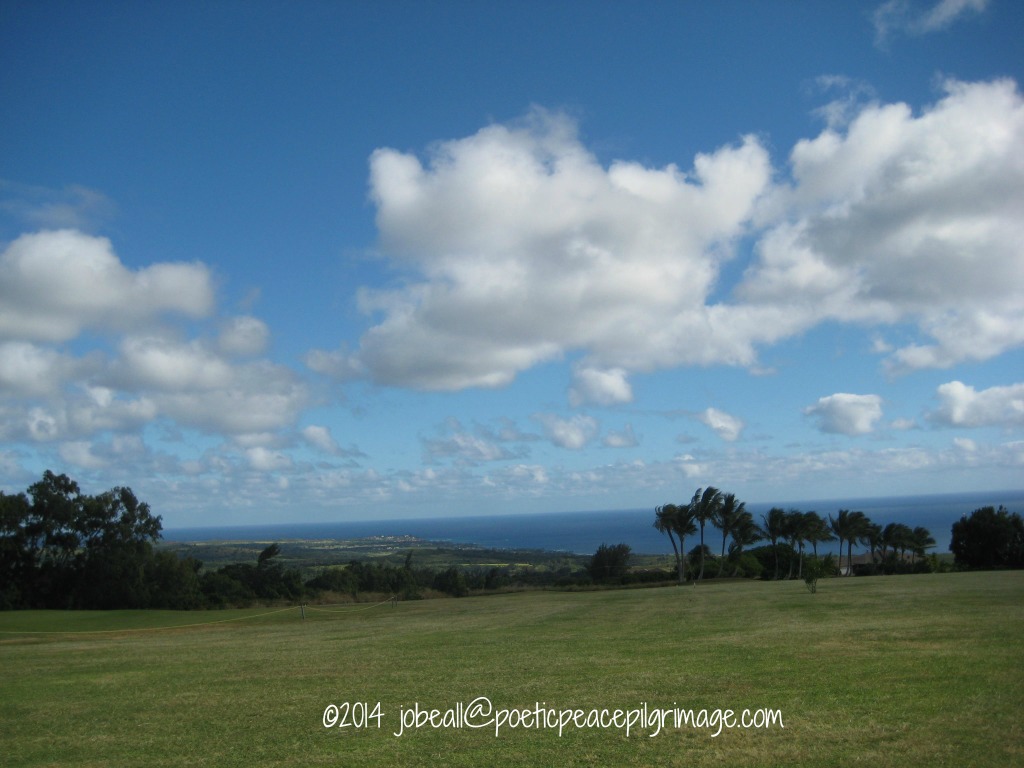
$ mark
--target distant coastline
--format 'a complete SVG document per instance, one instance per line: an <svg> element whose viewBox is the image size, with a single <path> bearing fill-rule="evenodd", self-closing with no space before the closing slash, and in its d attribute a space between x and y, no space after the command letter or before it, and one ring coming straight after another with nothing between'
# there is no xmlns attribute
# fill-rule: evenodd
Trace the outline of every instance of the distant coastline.
<svg viewBox="0 0 1024 768"><path fill-rule="evenodd" d="M347 539L377 536L412 536L423 540L468 544L501 549L538 549L591 555L601 543L626 543L638 554L672 554L668 539L653 528L654 509L641 509L511 514L459 517L393 519L170 528L162 533L166 542L211 541L282 541L290 539ZM949 548L952 524L978 507L1004 505L1012 512L1024 512L1024 490L890 497L854 498L747 504L756 519L773 506L816 511L824 517L843 509L861 510L875 523L899 522L928 528L937 541L936 552L946 552ZM714 552L721 548L721 537L716 528L707 530L706 542ZM835 542L818 549L822 552L835 551ZM697 545L697 536L687 540L687 549Z"/></svg>

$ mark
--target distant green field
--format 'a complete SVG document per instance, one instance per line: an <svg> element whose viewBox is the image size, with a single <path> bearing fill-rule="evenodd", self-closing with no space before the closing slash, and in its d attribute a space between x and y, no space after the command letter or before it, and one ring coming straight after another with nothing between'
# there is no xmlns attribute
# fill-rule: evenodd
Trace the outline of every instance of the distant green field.
<svg viewBox="0 0 1024 768"><path fill-rule="evenodd" d="M6 766L645 766L1024 766L1024 571L826 580L812 596L801 582L735 582L686 587L571 593L537 591L307 612L303 621L298 609L194 612L21 612L0 614L0 763ZM652 729L604 727L514 728L422 727L396 738L402 708L450 709L485 695L496 709L566 710L658 708L780 710L785 728L751 729L666 728L651 738ZM325 728L322 721L328 704L380 703L380 728ZM217 622L174 630L165 626Z"/></svg>

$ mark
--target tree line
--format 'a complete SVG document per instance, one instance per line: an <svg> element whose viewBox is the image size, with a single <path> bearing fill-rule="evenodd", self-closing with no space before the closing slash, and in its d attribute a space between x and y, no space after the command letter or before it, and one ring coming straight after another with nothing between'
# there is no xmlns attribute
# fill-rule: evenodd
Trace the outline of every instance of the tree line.
<svg viewBox="0 0 1024 768"><path fill-rule="evenodd" d="M859 570L863 573L894 573L930 570L935 563L924 558L936 543L929 530L923 527L911 528L903 523L875 524L863 512L844 509L824 518L816 512L773 507L757 521L736 496L713 487L698 488L687 504L666 504L655 509L654 527L669 538L674 552L678 583L691 578L698 583L706 577L706 561L713 558L717 565L714 576L761 576L767 578L803 578L807 567L847 575ZM709 527L717 528L721 536L720 552L716 557L705 542ZM818 545L838 540L839 558L818 558ZM853 564L853 547L861 545L869 548L870 562L856 568ZM699 543L690 553L686 551L686 538L699 535ZM768 542L763 547L750 549L760 542ZM846 566L841 556L846 545Z"/></svg>
<svg viewBox="0 0 1024 768"><path fill-rule="evenodd" d="M254 563L232 563L214 570L204 568L201 560L157 548L163 521L126 486L93 495L84 495L74 480L48 471L22 494L0 493L0 608L153 608L184 609L244 605L257 601L297 601L323 594L395 594L414 599L428 590L456 596L511 587L570 587L601 583L621 584L672 580L673 574L657 569L639 573L629 568L630 548L624 544L600 546L585 569L565 567L557 571L512 572L502 568L415 568L410 552L403 566L353 561L347 565L326 568L304 581L299 570L283 565L277 543L264 548ZM934 570L937 560L924 557L936 544L928 529L895 523L880 527L859 511L839 510L835 517L773 507L758 522L735 495L710 487L697 490L687 504L668 504L656 508L654 526L669 537L675 556L674 581L720 577L805 578L810 586L818 574L895 573ZM1024 523L1018 514L985 506L953 524L951 548L958 568L1024 568ZM839 559L818 556L818 545L838 540ZM851 568L854 546L867 546L871 560ZM708 545L713 528L721 535L716 555ZM686 539L697 536L700 542L688 553ZM844 545L846 549L846 568L841 568Z"/></svg>
<svg viewBox="0 0 1024 768"><path fill-rule="evenodd" d="M280 545L272 543L260 552L255 563L231 563L216 569L205 569L201 560L157 548L162 533L162 520L127 487L118 487L96 495L83 494L76 481L48 470L22 494L0 493L0 609L43 608L70 609L108 609L133 608L190 609L248 605L258 601L299 601L327 593L358 598L360 594L395 594L414 599L429 590L455 596L516 586L561 586L586 582L590 577L584 569L523 573L495 567L434 569L414 566L410 552L403 567L354 561L347 565L326 568L304 581L299 570L282 564Z"/></svg>

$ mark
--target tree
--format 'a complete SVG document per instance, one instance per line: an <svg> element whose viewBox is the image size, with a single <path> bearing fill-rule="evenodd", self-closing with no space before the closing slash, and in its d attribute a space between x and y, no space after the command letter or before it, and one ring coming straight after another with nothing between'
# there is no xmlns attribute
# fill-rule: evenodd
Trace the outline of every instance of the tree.
<svg viewBox="0 0 1024 768"><path fill-rule="evenodd" d="M161 518L152 515L149 505L139 500L129 487L117 487L98 495L81 498L81 513L76 521L76 529L84 546L77 556L76 570L79 574L75 598L79 607L100 608L147 608L151 601L151 578L154 574L152 545L160 536Z"/></svg>
<svg viewBox="0 0 1024 768"><path fill-rule="evenodd" d="M916 526L912 532L912 563L915 562L917 557L925 558L926 550L936 547L936 541L928 529L921 526Z"/></svg>
<svg viewBox="0 0 1024 768"><path fill-rule="evenodd" d="M998 568L1024 568L1024 522L1018 513L1010 513L1002 505L998 509L988 506L973 511L969 517L965 515L952 526L951 550L958 565L969 568L989 569Z"/></svg>
<svg viewBox="0 0 1024 768"><path fill-rule="evenodd" d="M681 585L684 580L684 574L681 554L680 549L676 542L675 535L675 518L678 513L678 507L673 504L667 504L656 508L656 517L654 526L658 531L667 535L673 547L677 569L678 580Z"/></svg>
<svg viewBox="0 0 1024 768"><path fill-rule="evenodd" d="M732 535L740 518L745 512L745 503L737 500L735 494L728 493L721 496L721 504L718 508L712 521L722 532L722 547L717 576L721 577L725 562L726 544L728 537Z"/></svg>
<svg viewBox="0 0 1024 768"><path fill-rule="evenodd" d="M682 584L685 580L686 567L685 538L697 532L692 511L689 506L683 506L672 504L668 504L656 509L655 527L669 536L675 549L676 543L674 536L678 538L677 567L679 583Z"/></svg>
<svg viewBox="0 0 1024 768"><path fill-rule="evenodd" d="M27 603L37 607L70 607L69 598L76 580L70 567L80 543L74 526L81 510L82 499L78 485L64 474L56 475L47 469L41 480L27 488L31 503L24 525L26 556L30 566L25 585Z"/></svg>
<svg viewBox="0 0 1024 768"><path fill-rule="evenodd" d="M611 546L602 543L591 558L589 569L592 578L595 582L620 580L626 573L631 552L631 548L626 544L622 543Z"/></svg>
<svg viewBox="0 0 1024 768"><path fill-rule="evenodd" d="M809 543L811 543L815 559L818 559L817 544L835 540L825 520L815 511L807 511L804 515L805 534Z"/></svg>
<svg viewBox="0 0 1024 768"><path fill-rule="evenodd" d="M852 562L852 548L853 544L868 538L871 522L861 511L840 510L834 520L829 516L829 526L839 541L840 560L839 564L841 569L842 543L847 542L848 564L847 575L853 575Z"/></svg>
<svg viewBox="0 0 1024 768"><path fill-rule="evenodd" d="M722 504L722 493L717 489L710 486L702 491L699 487L690 502L690 507L693 513L693 518L699 523L700 531L701 563L697 582L703 579L705 560L704 530L707 522L714 519L718 514Z"/></svg>
<svg viewBox="0 0 1024 768"><path fill-rule="evenodd" d="M883 543L883 528L878 524L872 523L866 527L864 534L864 540L868 545L872 561L872 563L876 563L876 553L883 557L882 553Z"/></svg>
<svg viewBox="0 0 1024 768"><path fill-rule="evenodd" d="M772 507L766 515L761 515L764 525L761 530L762 534L762 538L769 540L773 551L775 564L774 579L779 579L779 566L777 545L780 538L784 538L786 531L786 513L782 508L776 507Z"/></svg>
<svg viewBox="0 0 1024 768"><path fill-rule="evenodd" d="M733 541L729 549L729 558L735 562L733 576L737 574L744 549L762 539L762 532L755 522L751 513L744 510L738 517L733 527L732 536Z"/></svg>
<svg viewBox="0 0 1024 768"><path fill-rule="evenodd" d="M10 496L0 491L0 609L9 609L23 605L23 592L27 588L33 565L27 551L27 541L25 526L30 507L27 496L23 493Z"/></svg>
<svg viewBox="0 0 1024 768"><path fill-rule="evenodd" d="M797 555L798 572L797 578L802 577L803 565L803 549L807 534L805 519L803 513L796 509L792 509L784 515L783 532L785 537ZM791 559L788 578L793 579L793 563Z"/></svg>
<svg viewBox="0 0 1024 768"><path fill-rule="evenodd" d="M907 525L900 523L889 523L883 528L881 536L883 561L887 559L887 552L891 549L891 554L888 558L891 562L886 566L888 571L895 570L898 563L902 563L907 549L913 547L913 531ZM900 556L897 561L897 551Z"/></svg>
<svg viewBox="0 0 1024 768"><path fill-rule="evenodd" d="M436 575L433 585L434 588L455 597L461 597L468 594L469 590L464 573L459 569L455 567L450 567Z"/></svg>

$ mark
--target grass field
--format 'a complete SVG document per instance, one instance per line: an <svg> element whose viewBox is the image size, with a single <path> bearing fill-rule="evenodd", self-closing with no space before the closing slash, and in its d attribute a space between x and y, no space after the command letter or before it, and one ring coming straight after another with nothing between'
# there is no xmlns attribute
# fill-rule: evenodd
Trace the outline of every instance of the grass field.
<svg viewBox="0 0 1024 768"><path fill-rule="evenodd" d="M21 612L0 614L0 762L6 766L421 766L908 766L1024 766L1024 571L826 580L812 596L800 582L735 582L682 587L575 593L539 592L401 603L329 612L292 609L265 615L267 610L194 612ZM402 708L446 709L487 696L496 708L631 709L643 705L692 709L780 709L785 728L748 729L667 728L656 736L614 728L518 729L421 728L396 737ZM322 721L326 705L380 701L381 728L326 728ZM172 629L159 627L214 621L219 623Z"/></svg>

